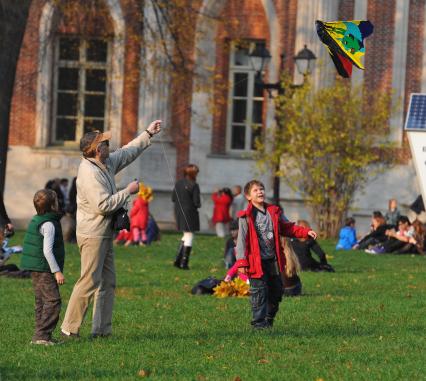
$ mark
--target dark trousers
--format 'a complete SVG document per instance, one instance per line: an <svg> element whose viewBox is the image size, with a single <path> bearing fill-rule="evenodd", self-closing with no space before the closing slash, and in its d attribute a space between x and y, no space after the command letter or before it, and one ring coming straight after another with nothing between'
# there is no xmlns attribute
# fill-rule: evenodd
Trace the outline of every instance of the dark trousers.
<svg viewBox="0 0 426 381"><path fill-rule="evenodd" d="M401 249L406 245L406 242L401 241L395 238L391 238L383 244L384 250L385 248L385 253L391 253L396 252Z"/></svg>
<svg viewBox="0 0 426 381"><path fill-rule="evenodd" d="M53 332L56 327L58 321L61 308L61 299L58 285L52 273L44 272L32 272L31 274L34 292L35 294L35 330L33 340L50 340Z"/></svg>
<svg viewBox="0 0 426 381"><path fill-rule="evenodd" d="M279 304L282 299L282 283L277 264L275 260L270 261L262 261L262 266L263 274L262 278L250 278L250 297L252 309L252 320L251 324L255 327L262 327L271 324L279 308Z"/></svg>

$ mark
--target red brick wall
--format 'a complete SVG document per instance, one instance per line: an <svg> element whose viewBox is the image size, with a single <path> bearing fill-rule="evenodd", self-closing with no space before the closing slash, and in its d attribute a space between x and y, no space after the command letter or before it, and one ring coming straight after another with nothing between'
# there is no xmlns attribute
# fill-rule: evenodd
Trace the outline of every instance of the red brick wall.
<svg viewBox="0 0 426 381"><path fill-rule="evenodd" d="M83 36L94 36L111 37L113 34L113 26L112 21L109 15L108 9L102 0L96 0L95 2L85 3L80 0L67 0L64 4L56 9L60 18L59 24L57 29L57 33L62 34L71 34Z"/></svg>
<svg viewBox="0 0 426 381"><path fill-rule="evenodd" d="M176 150L176 178L180 179L183 175L183 169L189 162L190 138L190 130L192 111L191 107L192 103L192 95L194 80L192 73L194 66L196 17L204 17L198 16L197 11L201 5L201 1L197 0L183 0L181 4L186 5L190 4L194 12L190 20L187 13L179 19L180 15L175 15L181 24L177 29L177 33L175 37L179 42L179 52L175 50L175 59L178 67L170 72L171 78L171 99L172 123L171 134Z"/></svg>
<svg viewBox="0 0 426 381"><path fill-rule="evenodd" d="M238 0L229 0L222 12L221 18L225 21L219 25L216 41L216 69L215 96L216 101L213 122L213 126L212 143L211 148L213 153L224 153L226 146L227 93L229 54L229 46L230 41L240 39L259 39L266 40L269 45L269 29L265 13L261 1L257 0L251 0L242 2Z"/></svg>
<svg viewBox="0 0 426 381"><path fill-rule="evenodd" d="M408 106L410 93L415 92L421 92L422 68L423 55L425 54L423 48L424 41L425 5L425 0L410 0L408 28L407 53L405 84L405 99L404 116Z"/></svg>
<svg viewBox="0 0 426 381"><path fill-rule="evenodd" d="M296 29L297 15L297 0L293 0L281 1L276 0L275 5L281 27L281 34L280 38L281 44L281 52L284 53L285 60L284 61L284 69L287 70L291 73L293 73L295 64L293 58L295 54Z"/></svg>
<svg viewBox="0 0 426 381"><path fill-rule="evenodd" d="M122 128L121 132L122 144L126 144L136 136L138 127L139 90L140 84L140 64L141 56L142 32L140 29L142 17L140 9L135 2L140 0L121 0L126 22L126 37L124 79L122 121Z"/></svg>
<svg viewBox="0 0 426 381"><path fill-rule="evenodd" d="M9 145L25 145L30 146L34 144L35 135L36 100L35 96L37 88L37 69L39 41L38 34L40 16L45 0L34 0L31 5L28 21L21 49L15 80L15 85L11 111L10 122Z"/></svg>
<svg viewBox="0 0 426 381"><path fill-rule="evenodd" d="M405 120L410 98L410 94L414 92L420 92L421 90L423 56L425 53L423 49L424 39L424 25L425 19L424 14L425 4L425 0L410 0L409 8L408 29L407 49L404 102L403 107L404 123ZM408 139L406 134L404 131L402 149L399 150L398 155L399 162L406 165L411 158L411 151L409 147Z"/></svg>
<svg viewBox="0 0 426 381"><path fill-rule="evenodd" d="M45 0L35 0L31 6L28 23L18 65L12 107L9 144L33 146L35 142L35 134L36 102L39 38L38 32L41 13ZM134 0L122 0L122 7L126 22L125 68L124 73L122 128L121 132L122 142L126 143L134 137L137 131L140 75L140 50L141 42L138 28L140 24L140 14ZM66 7L58 9L61 18L57 29L57 33L96 36L112 37L114 31L113 24L109 11L103 0L98 0L96 7L88 7L84 0L66 2Z"/></svg>
<svg viewBox="0 0 426 381"><path fill-rule="evenodd" d="M369 0L367 10L367 19L371 21L374 26L374 33L366 39L365 72L364 78L367 91L373 95L378 91L390 91L392 83L393 47L395 20L395 0Z"/></svg>
<svg viewBox="0 0 426 381"><path fill-rule="evenodd" d="M339 4L338 15L338 19L341 20L353 20L354 16L354 0L340 0Z"/></svg>

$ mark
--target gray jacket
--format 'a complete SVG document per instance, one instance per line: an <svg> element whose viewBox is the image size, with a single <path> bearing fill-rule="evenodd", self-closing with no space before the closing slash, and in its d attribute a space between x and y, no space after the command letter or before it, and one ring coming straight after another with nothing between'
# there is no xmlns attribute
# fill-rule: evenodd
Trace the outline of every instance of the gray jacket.
<svg viewBox="0 0 426 381"><path fill-rule="evenodd" d="M150 145L150 141L148 133L144 132L126 145L110 154L104 165L94 159L87 159L83 158L79 166L76 183L77 187L77 219L76 235L91 238L112 238L113 234L111 224L112 214L121 207L127 205L130 195L126 188L117 192L114 177L117 173L132 162Z"/></svg>

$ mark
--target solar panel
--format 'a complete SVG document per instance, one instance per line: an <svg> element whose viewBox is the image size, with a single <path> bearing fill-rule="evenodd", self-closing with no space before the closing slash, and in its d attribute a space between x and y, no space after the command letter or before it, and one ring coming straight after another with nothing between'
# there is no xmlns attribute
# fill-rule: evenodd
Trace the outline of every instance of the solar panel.
<svg viewBox="0 0 426 381"><path fill-rule="evenodd" d="M422 94L412 93L411 95L409 107L405 126L405 130L417 130L426 131L426 94Z"/></svg>

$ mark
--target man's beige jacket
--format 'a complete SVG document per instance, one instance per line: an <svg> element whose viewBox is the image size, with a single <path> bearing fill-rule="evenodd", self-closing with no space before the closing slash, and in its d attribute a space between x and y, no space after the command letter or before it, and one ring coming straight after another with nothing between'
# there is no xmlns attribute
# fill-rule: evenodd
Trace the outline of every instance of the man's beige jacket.
<svg viewBox="0 0 426 381"><path fill-rule="evenodd" d="M123 147L111 153L104 165L94 159L87 159L83 158L79 166L76 183L77 187L77 222L76 233L78 236L91 238L112 238L113 234L111 224L112 214L118 209L126 205L130 197L129 192L125 189L117 191L114 175L131 163L150 145L150 141L148 133L144 132Z"/></svg>

